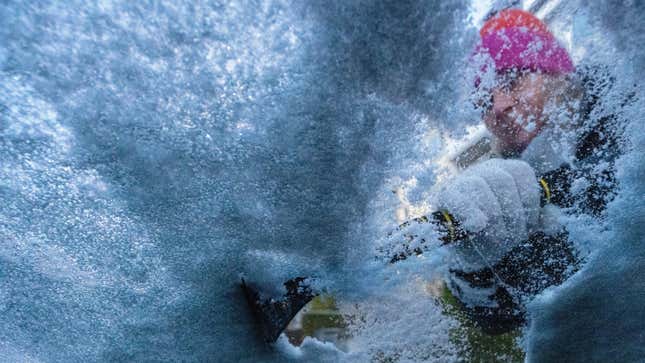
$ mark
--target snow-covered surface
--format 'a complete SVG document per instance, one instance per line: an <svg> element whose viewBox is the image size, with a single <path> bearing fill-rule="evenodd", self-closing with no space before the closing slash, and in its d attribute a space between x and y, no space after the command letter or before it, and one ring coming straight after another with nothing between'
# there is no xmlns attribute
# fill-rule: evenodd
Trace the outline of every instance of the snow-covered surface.
<svg viewBox="0 0 645 363"><path fill-rule="evenodd" d="M375 355L400 357L400 361L455 360L457 349L447 335L456 322L445 316L422 286L445 273L446 255L442 249L391 269L374 259L375 248L396 225L395 213L399 202L392 190L405 186L408 199L420 204L440 175L437 162L448 138L459 139L477 119L468 103L463 73L484 9L466 1L310 2L279 0L190 2L71 1L49 2L8 1L0 4L0 355L0 360L37 362L152 361L275 362L286 361L368 361ZM619 160L620 195L609 207L603 225L584 218L567 221L589 258L583 270L561 288L548 290L530 306L534 317L523 344L536 362L567 353L569 357L637 357L643 353L643 287L643 125L641 89L637 89L637 101L624 109L632 151ZM238 285L241 276L275 289L293 275L315 276L319 286L333 293L362 319L354 324L353 352L345 353L310 338L297 349L282 340L274 350L260 344ZM643 7L638 2L584 7L581 2L555 2L546 16L567 41L576 61L592 60L609 65L617 77L617 94L643 79Z"/></svg>
<svg viewBox="0 0 645 363"><path fill-rule="evenodd" d="M645 75L645 54L641 46L645 41L645 30L641 22L645 7L639 2L618 4L608 2L580 9L572 24L574 44L588 44L586 50L578 52L581 56L594 58L601 63L609 64L616 75L616 85L612 94L607 95L607 108L611 113L621 109L618 116L627 122L626 135L630 151L617 161L617 170L620 192L606 210L604 222L599 225L584 218L572 218L567 225L574 239L583 243L583 248L589 252L588 260L581 271L559 288L550 289L537 298L530 307L534 319L525 339L529 361L630 362L642 361L645 351L645 337L644 332L645 310L642 305L645 300L645 227L645 166L643 162L645 146L644 100L641 81ZM634 101L620 108L621 101L628 92L635 92Z"/></svg>

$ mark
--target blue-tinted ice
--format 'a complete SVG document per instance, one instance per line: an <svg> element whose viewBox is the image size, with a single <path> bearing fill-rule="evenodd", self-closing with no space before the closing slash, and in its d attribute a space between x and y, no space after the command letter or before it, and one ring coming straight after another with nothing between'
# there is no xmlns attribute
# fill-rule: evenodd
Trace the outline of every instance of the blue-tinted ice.
<svg viewBox="0 0 645 363"><path fill-rule="evenodd" d="M476 120L463 94L463 70L477 35L469 2L414 1L379 2L234 1L82 1L48 2L12 1L0 3L0 317L0 360L46 362L128 361L367 361L377 352L397 352L403 360L457 359L447 333L454 323L414 287L383 282L373 258L374 242L397 225L393 214L398 202L391 190L415 177L418 185L407 193L412 201L423 200L424 190L436 181L431 161L438 157L444 131L458 136ZM569 221L589 253L588 265L565 286L545 292L530 308L536 318L525 336L530 359L545 360L563 353L570 357L639 357L643 346L643 233L643 106L638 89L637 101L625 108L632 151L619 162L621 190L598 233L585 240L588 220ZM316 276L321 286L351 302L360 302L368 320L349 355L312 339L296 349L281 341L275 350L260 344L238 285L241 275L275 289L293 275ZM618 93L643 80L643 7L639 2L583 8L577 1L564 6L555 0L549 20L574 43L574 59L610 64L618 79ZM401 270L405 273L430 277L443 268L440 252ZM582 8L580 17L570 18L571 8Z"/></svg>

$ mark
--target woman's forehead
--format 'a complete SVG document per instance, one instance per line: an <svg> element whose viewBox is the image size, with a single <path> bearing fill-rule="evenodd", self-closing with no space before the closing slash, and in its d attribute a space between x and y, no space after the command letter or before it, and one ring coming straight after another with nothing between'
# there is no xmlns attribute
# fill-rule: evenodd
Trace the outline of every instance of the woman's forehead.
<svg viewBox="0 0 645 363"><path fill-rule="evenodd" d="M488 92L492 91L496 89L506 88L510 85L518 81L531 80L535 80L535 77L540 77L544 74L541 72L528 69L520 69L512 68L496 72L494 77L486 84L483 83L477 86L473 91L473 93Z"/></svg>
<svg viewBox="0 0 645 363"><path fill-rule="evenodd" d="M495 78L497 82L515 81L521 79L529 79L534 80L543 76L543 73L539 71L535 71L528 69L510 69L502 72L497 73Z"/></svg>
<svg viewBox="0 0 645 363"><path fill-rule="evenodd" d="M493 90L500 89L508 90L509 86L522 88L527 87L539 87L543 86L547 75L541 72L527 71L512 71L498 74L492 87Z"/></svg>
<svg viewBox="0 0 645 363"><path fill-rule="evenodd" d="M474 104L489 104L488 100L493 94L501 92L506 93L511 92L523 92L521 93L531 92L528 96L548 91L550 83L550 79L558 76L538 71L527 69L511 69L501 72L497 72L494 79L487 85L482 84L475 88L471 94ZM484 98L486 102L482 101Z"/></svg>

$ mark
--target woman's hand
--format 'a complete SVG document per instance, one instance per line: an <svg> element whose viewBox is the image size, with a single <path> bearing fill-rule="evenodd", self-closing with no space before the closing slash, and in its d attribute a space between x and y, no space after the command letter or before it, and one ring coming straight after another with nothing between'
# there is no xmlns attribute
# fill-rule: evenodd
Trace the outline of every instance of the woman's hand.
<svg viewBox="0 0 645 363"><path fill-rule="evenodd" d="M470 167L443 185L435 199L435 203L439 210L445 211L451 214L461 223L461 227L471 234L481 235L499 243L506 243L515 244L526 239L531 230L536 227L539 221L540 201L540 190L534 170L525 162L520 160L496 159L491 159Z"/></svg>

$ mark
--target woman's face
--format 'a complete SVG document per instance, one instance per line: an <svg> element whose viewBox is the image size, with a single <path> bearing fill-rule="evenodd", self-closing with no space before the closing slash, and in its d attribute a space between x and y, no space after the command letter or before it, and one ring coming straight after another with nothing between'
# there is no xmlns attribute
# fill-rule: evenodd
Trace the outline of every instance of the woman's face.
<svg viewBox="0 0 645 363"><path fill-rule="evenodd" d="M484 121L489 130L498 138L502 153L521 153L539 133L547 122L544 113L544 107L548 98L551 93L549 89L549 75L535 72L510 72L505 75L499 77L496 87L492 89L490 102L484 113Z"/></svg>

